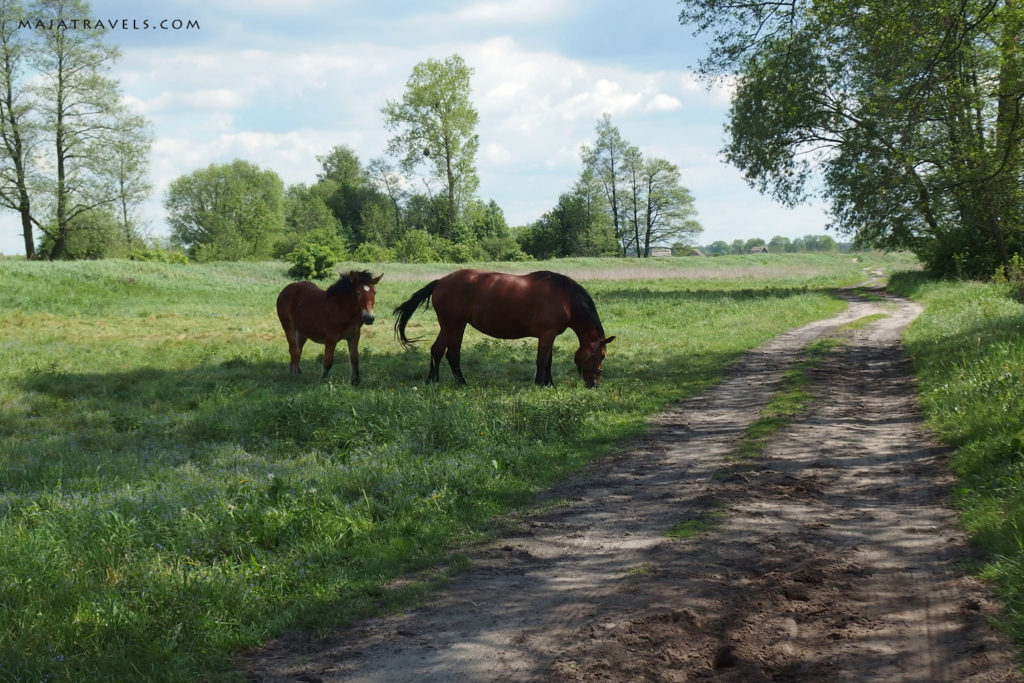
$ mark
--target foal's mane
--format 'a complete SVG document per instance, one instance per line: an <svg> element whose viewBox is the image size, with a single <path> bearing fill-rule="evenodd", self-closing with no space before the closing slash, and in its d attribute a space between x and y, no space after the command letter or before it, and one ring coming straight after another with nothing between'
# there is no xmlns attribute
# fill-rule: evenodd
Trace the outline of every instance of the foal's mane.
<svg viewBox="0 0 1024 683"><path fill-rule="evenodd" d="M341 276L339 280L332 285L327 290L327 294L333 296L342 295L354 292L356 287L360 285L372 285L373 275L367 271L352 271ZM355 281L352 280L355 275Z"/></svg>
<svg viewBox="0 0 1024 683"><path fill-rule="evenodd" d="M573 320L583 324L593 324L602 338L605 333L598 314L595 303L590 295L579 283L565 275L550 271L542 271L534 274L542 279L546 280L567 295L570 301L571 313Z"/></svg>

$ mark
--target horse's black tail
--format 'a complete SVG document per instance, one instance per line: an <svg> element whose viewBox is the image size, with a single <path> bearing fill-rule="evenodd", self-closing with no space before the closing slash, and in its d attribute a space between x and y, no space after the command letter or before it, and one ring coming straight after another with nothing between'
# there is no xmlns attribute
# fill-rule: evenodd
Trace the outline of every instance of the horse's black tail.
<svg viewBox="0 0 1024 683"><path fill-rule="evenodd" d="M421 304L426 308L438 280L434 280L414 293L409 299L394 309L393 313L396 317L395 326L396 336L404 348L411 348L423 338L411 339L407 338L405 331L406 325L416 310Z"/></svg>

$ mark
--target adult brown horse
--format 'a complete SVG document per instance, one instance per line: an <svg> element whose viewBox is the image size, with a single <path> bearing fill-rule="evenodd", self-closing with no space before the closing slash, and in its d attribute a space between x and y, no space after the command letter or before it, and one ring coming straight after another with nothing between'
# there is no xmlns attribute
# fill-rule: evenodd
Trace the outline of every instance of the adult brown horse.
<svg viewBox="0 0 1024 683"><path fill-rule="evenodd" d="M518 275L466 269L456 271L425 286L394 310L396 335L404 347L411 347L417 340L407 339L405 327L419 305L427 306L431 299L441 330L432 346L428 381L438 381L441 357L447 357L456 381L465 383L460 364L462 340L467 323L486 335L503 339L538 338L536 383L543 386L552 384L552 349L555 338L567 329L573 329L581 344L573 359L587 387L595 387L599 382L607 346L615 337L606 337L593 300L583 287L565 275L547 271Z"/></svg>
<svg viewBox="0 0 1024 683"><path fill-rule="evenodd" d="M308 339L325 345L322 379L327 377L333 363L335 347L342 338L348 342L352 384L359 384L358 345L362 325L374 323L375 286L383 276L373 277L371 273L363 271L352 271L342 277L325 291L313 283L306 281L291 283L282 290L277 299L277 312L288 341L291 373L301 373L300 360L303 346Z"/></svg>

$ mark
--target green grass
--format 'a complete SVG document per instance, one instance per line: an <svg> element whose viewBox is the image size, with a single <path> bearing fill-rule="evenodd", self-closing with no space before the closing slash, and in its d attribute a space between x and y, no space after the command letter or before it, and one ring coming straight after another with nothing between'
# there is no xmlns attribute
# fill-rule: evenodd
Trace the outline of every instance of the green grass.
<svg viewBox="0 0 1024 683"><path fill-rule="evenodd" d="M703 511L695 517L685 520L671 528L666 534L670 537L678 540L687 540L701 536L721 526L726 517L727 513L722 504L715 504L709 509Z"/></svg>
<svg viewBox="0 0 1024 683"><path fill-rule="evenodd" d="M327 382L317 381L319 345L308 344L301 377L288 374L286 344L273 311L276 294L287 281L283 263L184 265L127 262L45 263L0 259L0 617L0 681L196 680L217 674L235 652L290 628L316 628L409 602L429 579L396 591L385 587L397 576L459 562L450 549L489 532L488 520L528 503L531 496L643 428L650 414L709 385L743 352L793 327L834 314L845 306L828 288L859 282L864 265L905 265L897 258L802 257L761 259L671 259L647 262L584 260L535 264L578 275L593 295L608 334L615 334L599 389L584 391L572 365L575 337L563 334L555 349L555 389L533 387L535 345L531 341L497 342L469 332L462 360L469 387L454 386L445 367L440 385L426 386L427 352L405 352L393 339L390 310L427 281L453 267L380 265L376 325L366 329L361 346L362 386L352 388L342 358ZM413 337L437 331L432 312L419 311L409 328Z"/></svg>
<svg viewBox="0 0 1024 683"><path fill-rule="evenodd" d="M893 279L892 288L926 305L925 311L905 334L905 342L913 359L921 403L929 426L947 443L956 448L949 462L958 477L956 498L965 527L986 558L981 574L992 581L1005 604L1004 625L1017 641L1024 645L1024 334L1024 306L1012 297L1009 287L978 283L932 282L919 275L906 274Z"/></svg>

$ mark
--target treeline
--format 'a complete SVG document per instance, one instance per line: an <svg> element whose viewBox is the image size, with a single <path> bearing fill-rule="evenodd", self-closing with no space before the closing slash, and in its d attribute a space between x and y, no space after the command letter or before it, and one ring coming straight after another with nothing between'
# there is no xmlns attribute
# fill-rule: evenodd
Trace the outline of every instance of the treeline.
<svg viewBox="0 0 1024 683"><path fill-rule="evenodd" d="M314 183L285 186L277 174L240 159L227 164L215 164L176 179L169 187L165 200L172 243L195 261L293 259L328 250L333 260L426 262L432 261L513 260L526 258L511 233L499 205L469 197L462 204L455 222L450 222L449 199L444 193L409 191L408 186L382 158L364 165L348 146L338 146L318 158L321 168Z"/></svg>
<svg viewBox="0 0 1024 683"><path fill-rule="evenodd" d="M831 252L849 250L850 245L841 245L829 235L807 235L803 237L792 239L782 236L775 236L769 241L759 238L754 238L746 240L735 240L730 243L722 240L716 241L701 248L702 252L707 255L744 254L750 253L760 247L764 247L771 253Z"/></svg>
<svg viewBox="0 0 1024 683"><path fill-rule="evenodd" d="M2 3L0 58L6 77L0 86L1 204L20 213L27 258L98 258L111 256L186 261L288 259L302 276L327 272L338 260L426 262L628 255L649 256L652 246L688 240L699 232L692 196L680 183L679 168L666 160L646 157L623 137L607 115L598 122L595 145L581 148L581 174L570 190L560 196L555 207L529 226L510 228L498 203L478 197L476 111L470 98L472 70L459 55L415 65L402 97L381 106L384 127L392 134L382 155L364 163L351 148L340 144L317 158L319 170L310 182L286 186L276 172L241 159L197 169L172 181L163 199L170 235L162 242L146 238L136 209L153 191L147 177L152 136L146 121L123 108L117 83L105 75L118 55L99 28L66 30L68 17L91 15L87 4L78 0L57 3L41 0L24 8L17 2ZM47 19L36 32L18 29L24 16ZM33 231L43 234L37 250Z"/></svg>
<svg viewBox="0 0 1024 683"><path fill-rule="evenodd" d="M469 69L457 55L441 62L431 60L416 66L402 102L388 102L382 110L387 127L398 132L388 145L389 154L363 163L351 148L341 145L317 159L321 166L315 183L284 187L277 174L243 161L211 166L182 177L171 184L165 200L172 242L197 261L277 258L292 261L299 276L326 274L337 260L409 262L542 259L571 256L649 256L654 245L687 242L700 232L691 194L681 185L679 168L664 159L646 157L626 141L607 115L597 123L595 145L581 148L581 174L570 190L559 197L556 207L528 226L510 229L498 203L476 197L474 111L469 101ZM428 174L416 174L426 164Z"/></svg>

